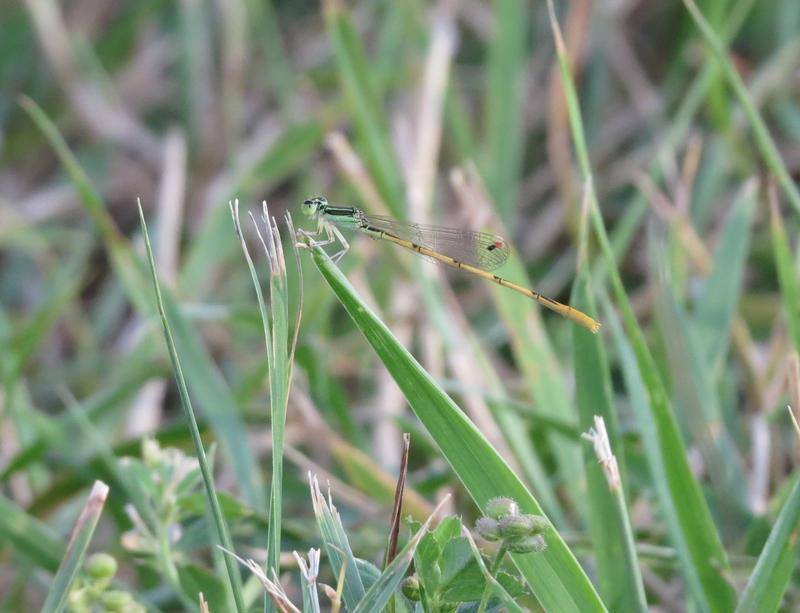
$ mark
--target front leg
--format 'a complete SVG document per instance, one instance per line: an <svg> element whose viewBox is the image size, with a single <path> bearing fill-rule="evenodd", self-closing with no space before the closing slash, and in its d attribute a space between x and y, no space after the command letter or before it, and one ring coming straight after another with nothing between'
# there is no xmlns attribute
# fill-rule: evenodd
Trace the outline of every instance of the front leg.
<svg viewBox="0 0 800 613"><path fill-rule="evenodd" d="M298 247L305 248L320 246L324 246L330 244L335 241L330 228L330 224L326 224L322 219L318 219L317 227L314 232L302 229L297 230L298 234L308 239L307 242L297 242ZM323 240L316 240L317 237L324 232L327 237Z"/></svg>
<svg viewBox="0 0 800 613"><path fill-rule="evenodd" d="M340 260L349 249L349 243L338 228L331 226L333 233L335 237L339 242L342 248L336 253L331 257L332 261L336 264Z"/></svg>

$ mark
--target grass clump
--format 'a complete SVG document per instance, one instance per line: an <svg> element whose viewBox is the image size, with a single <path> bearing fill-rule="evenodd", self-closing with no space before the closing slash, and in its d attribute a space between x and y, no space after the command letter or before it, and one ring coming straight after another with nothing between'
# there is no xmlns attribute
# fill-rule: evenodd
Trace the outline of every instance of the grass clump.
<svg viewBox="0 0 800 613"><path fill-rule="evenodd" d="M0 34L0 106L0 605L3 610L349 610L768 611L797 609L797 436L784 411L800 408L797 228L800 115L795 88L800 12L795 1L572 3L363 3L328 0L321 3L118 3L99 11L86 0L64 4L30 0L5 11ZM357 235L338 263L295 222L301 201L315 195L377 215L499 234L515 247L499 276L573 306L604 325L596 335L537 307L530 299ZM241 224L239 202L254 219Z"/></svg>

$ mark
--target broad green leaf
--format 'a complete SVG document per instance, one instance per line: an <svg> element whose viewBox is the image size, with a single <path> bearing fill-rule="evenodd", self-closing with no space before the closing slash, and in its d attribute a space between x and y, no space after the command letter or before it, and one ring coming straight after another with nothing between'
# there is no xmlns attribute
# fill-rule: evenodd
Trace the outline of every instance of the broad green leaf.
<svg viewBox="0 0 800 613"><path fill-rule="evenodd" d="M452 400L399 342L358 295L347 280L320 248L313 250L314 260L320 272L393 377L416 414L438 445L442 453L480 509L493 497L506 496L516 500L522 512L543 515L540 506L504 461ZM538 554L512 556L515 562L543 606L554 610L567 611L595 611L605 609L581 567L557 532L551 528L545 534L548 547Z"/></svg>

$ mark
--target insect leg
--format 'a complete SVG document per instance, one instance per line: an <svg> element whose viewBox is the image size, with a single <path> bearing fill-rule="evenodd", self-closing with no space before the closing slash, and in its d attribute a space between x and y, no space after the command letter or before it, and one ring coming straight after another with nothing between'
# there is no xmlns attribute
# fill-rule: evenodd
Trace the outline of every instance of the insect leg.
<svg viewBox="0 0 800 613"><path fill-rule="evenodd" d="M338 228L334 226L330 226L332 232L335 237L339 242L342 248L336 253L331 257L334 263L338 263L338 262L349 249L350 246L349 243L342 234Z"/></svg>

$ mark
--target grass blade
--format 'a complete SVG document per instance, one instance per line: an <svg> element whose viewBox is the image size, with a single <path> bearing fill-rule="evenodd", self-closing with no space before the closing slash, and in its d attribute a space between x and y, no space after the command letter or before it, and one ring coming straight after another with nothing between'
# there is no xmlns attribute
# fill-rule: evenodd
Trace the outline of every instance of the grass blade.
<svg viewBox="0 0 800 613"><path fill-rule="evenodd" d="M365 160L371 175L392 214L400 218L404 217L405 207L397 165L389 140L387 123L380 109L380 102L365 53L358 35L342 3L334 0L328 0L324 3L326 24L333 48L340 79L359 133L363 139L366 153Z"/></svg>
<svg viewBox="0 0 800 613"><path fill-rule="evenodd" d="M159 313L182 404L205 486L206 496L211 512L219 541L223 547L229 551L233 550L230 534L224 520L207 459L186 383L168 319L158 279L152 250L141 204L139 202L139 216L146 247L148 260ZM228 556L224 556L225 563L236 608L241 613L246 611L242 590L241 578L234 560Z"/></svg>
<svg viewBox="0 0 800 613"><path fill-rule="evenodd" d="M35 565L50 572L55 573L64 555L64 548L57 535L50 526L41 522L4 496L0 495L0 542L10 544L19 555L29 560Z"/></svg>
<svg viewBox="0 0 800 613"><path fill-rule="evenodd" d="M588 522L594 546L600 594L611 611L647 611L647 605L624 494L621 485L615 489L611 488L594 453L585 448L584 455L589 504ZM603 418L611 449L620 464L624 482L624 462L619 462L622 445L612 399L608 360L602 337L576 326L573 332L577 398L581 430L585 432L591 429L597 415ZM571 304L593 317L597 314L586 273L581 272L576 280Z"/></svg>
<svg viewBox="0 0 800 613"><path fill-rule="evenodd" d="M152 313L152 306L148 303L146 281L125 238L119 231L105 209L105 204L89 178L78 163L57 127L37 104L29 98L23 96L19 99L21 105L50 143L68 174L80 198L81 202L100 233L108 251L116 272L127 291L129 297L140 313Z"/></svg>
<svg viewBox="0 0 800 613"><path fill-rule="evenodd" d="M749 514L741 483L745 479L738 455L724 420L708 359L696 338L688 316L678 303L669 283L662 279L657 285L657 304L656 311L664 340L675 407L683 421L683 425L702 456L711 482L711 495L715 501L720 516L728 525L741 525ZM667 259L660 250L652 256L654 268Z"/></svg>
<svg viewBox="0 0 800 613"><path fill-rule="evenodd" d="M526 55L526 29L529 22L525 4L522 0L498 0L494 3L495 9L494 34L489 49L485 107L486 172L487 186L503 222L509 226L513 224L525 132L523 125L523 112L525 97L523 93L523 80Z"/></svg>
<svg viewBox="0 0 800 613"><path fill-rule="evenodd" d="M605 228L594 190L590 190L590 212L592 225L605 259L613 290L622 313L623 321L636 358L642 381L648 396L647 426L642 425L645 445L653 452L648 454L654 480L664 480L657 489L673 540L678 551L689 589L700 606L717 611L730 611L734 606L735 594L725 575L728 569L727 557L699 485L688 463L686 449L669 405L668 396L655 362L636 319L624 287ZM548 0L551 22L562 79L576 154L584 182L589 185L593 184L588 152L577 95L560 29L556 20L552 0Z"/></svg>
<svg viewBox="0 0 800 613"><path fill-rule="evenodd" d="M775 263L778 273L778 279L782 297L784 310L790 337L796 351L800 351L800 287L798 283L795 264L794 264L786 231L773 184L769 184L768 189L768 196L770 204L770 220L771 236Z"/></svg>
<svg viewBox="0 0 800 613"><path fill-rule="evenodd" d="M367 591L362 599L354 609L354 613L365 613L383 610L386 604L392 597L403 580L407 569L413 560L416 549L422 538L428 533L431 522L447 499L444 499L406 545L386 567L379 577Z"/></svg>
<svg viewBox="0 0 800 613"><path fill-rule="evenodd" d="M490 498L507 495L517 501L523 513L542 514L540 506L504 461L449 397L392 334L358 295L347 280L320 248L315 248L312 253L318 269L395 380L416 414L438 445L444 456L479 507L483 508ZM514 561L544 608L562 611L600 611L605 609L588 578L558 533L551 528L546 534L548 546L544 552L534 555L515 555Z"/></svg>
<svg viewBox="0 0 800 613"><path fill-rule="evenodd" d="M721 366L729 343L731 326L741 292L745 262L749 251L755 205L756 183L748 182L738 196L729 214L724 226L719 246L715 254L712 271L705 284L692 320L692 326L699 347L704 351L710 373L716 373Z"/></svg>
<svg viewBox="0 0 800 613"><path fill-rule="evenodd" d="M174 337L184 356L185 372L202 405L232 464L239 484L249 504L260 510L266 508L260 476L254 457L247 443L246 430L242 421L231 409L237 405L235 397L195 333L181 312L173 295L166 289L163 294L165 308L173 327ZM21 104L47 138L68 172L86 210L99 231L116 273L120 278L129 298L141 316L149 317L154 313L150 300L146 270L143 262L135 254L128 240L119 232L102 199L80 166L56 127L38 105L28 98L23 98Z"/></svg>
<svg viewBox="0 0 800 613"><path fill-rule="evenodd" d="M800 518L800 479L795 475L795 482L781 510L742 594L736 609L737 613L746 613L752 611L768 612L778 610L782 597L788 586L796 560L798 547L797 528Z"/></svg>
<svg viewBox="0 0 800 613"><path fill-rule="evenodd" d="M753 131L757 145L768 167L777 179L793 207L800 213L800 193L789 172L785 165L764 121L751 99L746 87L739 74L728 56L725 47L719 37L705 19L693 0L683 0L691 16L718 62L731 87L738 98Z"/></svg>
<svg viewBox="0 0 800 613"><path fill-rule="evenodd" d="M77 521L62 561L54 578L42 609L46 613L56 613L65 609L71 587L79 572L107 497L109 489L105 483L96 481L90 493L86 503Z"/></svg>
<svg viewBox="0 0 800 613"><path fill-rule="evenodd" d="M312 503L325 550L335 576L339 577L344 569L344 582L342 594L346 607L350 610L355 609L364 597L366 592L346 533L341 521L338 511L330 499L326 501L320 490L317 479L309 474Z"/></svg>
<svg viewBox="0 0 800 613"><path fill-rule="evenodd" d="M292 359L289 355L288 286L284 256L280 237L275 220L269 214L266 201L263 206L263 218L267 240L262 235L254 218L254 223L269 263L270 311L267 310L256 271L241 230L237 202L230 205L235 229L239 238L256 294L263 326L266 358L269 375L270 419L272 434L272 479L270 489L268 541L268 553L266 565L267 574L280 572L280 556L282 513L283 466L284 437ZM298 309L298 319L295 324L295 335L299 330L299 320L301 305ZM302 293L302 277L299 283Z"/></svg>

